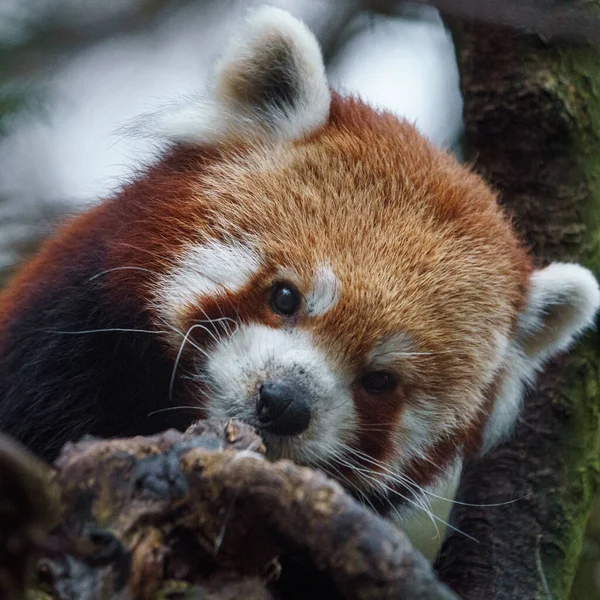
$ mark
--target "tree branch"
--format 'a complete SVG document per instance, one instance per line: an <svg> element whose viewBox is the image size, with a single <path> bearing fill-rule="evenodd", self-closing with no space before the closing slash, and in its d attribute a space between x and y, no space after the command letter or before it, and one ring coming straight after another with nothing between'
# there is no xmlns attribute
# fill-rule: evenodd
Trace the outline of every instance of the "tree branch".
<svg viewBox="0 0 600 600"><path fill-rule="evenodd" d="M427 561L412 548L407 538L390 524L353 500L341 487L321 473L286 462L270 463L259 454L265 451L261 441L248 426L232 422L203 421L184 434L171 430L157 436L105 441L88 441L65 445L51 483L60 490L63 519L40 546L36 590L56 599L116 597L139 598L181 598L183 593L216 600L243 597L250 599L294 598L366 600L405 598L409 600L458 600L450 590L439 583ZM12 493L18 493L25 478L14 478ZM0 465L6 447L0 444ZM0 520L0 537L7 524Z"/></svg>

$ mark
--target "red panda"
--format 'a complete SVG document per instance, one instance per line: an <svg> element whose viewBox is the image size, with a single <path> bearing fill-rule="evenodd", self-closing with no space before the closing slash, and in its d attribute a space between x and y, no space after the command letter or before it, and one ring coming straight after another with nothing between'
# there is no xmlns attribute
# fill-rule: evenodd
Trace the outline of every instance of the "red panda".
<svg viewBox="0 0 600 600"><path fill-rule="evenodd" d="M170 426L184 427L199 417L241 419L259 429L271 459L285 458L324 469L365 501L401 504L441 481L448 469L473 453L489 447L508 432L518 413L522 390L547 358L565 349L592 321L600 303L598 284L590 271L576 264L554 264L537 271L490 188L475 174L425 140L411 124L330 90L318 44L306 27L282 10L266 7L252 11L218 63L208 93L140 119L134 127L169 142L162 157L114 197L64 226L14 278L0 298L0 428L51 461L65 442L84 435L115 436L152 433Z"/></svg>

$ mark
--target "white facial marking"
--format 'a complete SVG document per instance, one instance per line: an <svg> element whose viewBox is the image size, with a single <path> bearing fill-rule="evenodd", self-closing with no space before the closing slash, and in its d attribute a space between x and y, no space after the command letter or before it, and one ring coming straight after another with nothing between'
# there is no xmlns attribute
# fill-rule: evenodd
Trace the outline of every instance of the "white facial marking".
<svg viewBox="0 0 600 600"><path fill-rule="evenodd" d="M306 296L306 312L312 316L316 316L324 314L338 303L341 293L341 284L329 264L318 265L316 269L311 288Z"/></svg>
<svg viewBox="0 0 600 600"><path fill-rule="evenodd" d="M211 418L236 417L251 423L256 421L255 410L257 389L267 380L285 379L297 382L307 393L307 399L311 405L312 415L308 430L297 436L278 436L266 433L264 437L270 458L286 457L300 463L317 463L331 456L331 452L337 450L352 437L356 422L351 393L348 385L340 374L335 373L329 365L326 357L314 344L309 333L271 328L256 324L242 326L231 336L221 340L210 351L203 373L210 389L207 399L206 410Z"/></svg>
<svg viewBox="0 0 600 600"><path fill-rule="evenodd" d="M174 268L161 279L158 284L157 303L162 317L172 324L177 325L181 314L191 305L197 304L202 297L213 296L226 292L234 292L243 288L260 269L261 259L256 250L244 244L226 244L213 240L202 246L192 246L185 251Z"/></svg>
<svg viewBox="0 0 600 600"><path fill-rule="evenodd" d="M423 456L427 448L431 447L434 442L431 435L431 427L432 417L429 411L424 410L414 407L406 407L401 415L400 434L401 451L405 460Z"/></svg>
<svg viewBox="0 0 600 600"><path fill-rule="evenodd" d="M516 344L510 342L506 357L505 368L494 402L493 410L484 430L482 452L487 452L508 435L514 426L522 407L524 392L527 386L534 382L537 369L537 364L526 357Z"/></svg>

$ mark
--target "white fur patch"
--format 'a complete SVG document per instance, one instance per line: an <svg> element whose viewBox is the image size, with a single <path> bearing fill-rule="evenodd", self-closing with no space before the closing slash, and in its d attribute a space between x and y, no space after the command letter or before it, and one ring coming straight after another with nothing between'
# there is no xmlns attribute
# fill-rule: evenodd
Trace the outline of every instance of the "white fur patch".
<svg viewBox="0 0 600 600"><path fill-rule="evenodd" d="M435 415L430 411L415 407L409 406L402 412L401 421L399 429L399 443L404 463L412 459L425 456L427 449L432 447L437 440L432 437L432 425L435 420Z"/></svg>
<svg viewBox="0 0 600 600"><path fill-rule="evenodd" d="M534 272L531 278L526 308L520 316L518 328L518 341L527 356L532 359L542 361L563 350L567 349L578 335L593 324L596 313L600 305L600 292L597 280L589 270L577 264L553 263L547 267Z"/></svg>
<svg viewBox="0 0 600 600"><path fill-rule="evenodd" d="M183 254L176 265L157 283L157 306L162 317L172 324L179 325L179 317L192 305L196 305L202 297L218 295L227 292L236 292L248 284L261 267L261 258L255 249L243 244L227 244L214 240L202 246L191 246Z"/></svg>
<svg viewBox="0 0 600 600"><path fill-rule="evenodd" d="M600 293L597 280L589 270L577 264L554 263L545 268L534 272L531 277L526 307L520 316L515 340L510 342L507 349L502 378L492 414L485 428L483 450L487 451L504 438L512 429L521 409L525 388L534 382L537 371L554 355L568 348L585 329L593 325L595 316L600 304Z"/></svg>
<svg viewBox="0 0 600 600"><path fill-rule="evenodd" d="M320 48L314 36L304 24L283 10L267 6L248 11L248 16L239 35L231 40L216 68L211 87L206 95L142 118L134 127L174 141L200 144L221 142L233 139L251 139L264 136L279 140L293 140L308 135L327 121L331 98Z"/></svg>
<svg viewBox="0 0 600 600"><path fill-rule="evenodd" d="M276 329L256 324L240 326L231 336L222 339L209 350L209 355L201 375L209 387L206 408L209 416L215 418L235 417L251 423L256 421L255 409L256 395L259 386L270 379L288 379L296 382L305 389L312 408L311 421L308 430L297 436L288 437L265 434L265 440L270 458L289 458L299 463L314 464L331 456L331 451L340 450L341 445L351 439L356 426L356 419L349 385L340 374L334 372L322 352L315 346L309 333L297 330Z"/></svg>
<svg viewBox="0 0 600 600"><path fill-rule="evenodd" d="M312 287L306 295L306 312L312 316L318 316L324 314L331 309L338 303L341 293L341 284L330 266L325 264L317 267L313 280Z"/></svg>
<svg viewBox="0 0 600 600"><path fill-rule="evenodd" d="M507 349L505 360L505 369L494 402L492 413L486 424L483 436L481 452L486 453L509 435L517 420L523 405L523 398L526 387L535 381L536 363L527 358L514 342L510 342Z"/></svg>

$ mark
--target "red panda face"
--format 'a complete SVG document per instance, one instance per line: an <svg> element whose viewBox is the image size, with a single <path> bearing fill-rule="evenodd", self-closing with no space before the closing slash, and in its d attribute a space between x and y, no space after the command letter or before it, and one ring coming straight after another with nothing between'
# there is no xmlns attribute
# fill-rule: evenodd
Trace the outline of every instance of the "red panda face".
<svg viewBox="0 0 600 600"><path fill-rule="evenodd" d="M210 417L242 419L261 430L270 456L322 467L358 493L412 493L438 481L445 469L476 449L493 443L510 425L518 411L522 387L545 357L564 346L592 319L600 298L594 278L579 266L558 264L536 273L491 192L478 177L423 139L411 125L356 101L329 94L317 45L306 29L280 10L264 9L250 16L246 33L232 43L218 67L211 100L164 117L151 117L152 125L164 135L186 143L186 185L177 184L176 216L171 203L164 214L152 207L160 234L144 240L144 247L160 259L156 266L161 274L149 286L157 327L167 326L178 333L167 336L177 363L187 374L183 403L197 404ZM558 313L546 322L550 303ZM168 171L159 169L157 176L164 183Z"/></svg>
<svg viewBox="0 0 600 600"><path fill-rule="evenodd" d="M516 241L491 192L476 177L424 141L411 126L358 103L335 98L328 124L310 137L292 144L272 143L227 149L188 185L189 195L184 199L191 234L181 235L176 253L167 258L170 266L153 288L153 305L162 319L183 333L189 332L188 344L173 336L173 352L183 351L186 368L197 385L186 386L210 417L237 417L261 429L270 456L344 471L344 462L352 459L378 473L421 470L412 474L420 486L439 474L429 465L423 470L423 457L430 457L441 468L480 438L491 387L503 366L531 268L527 256ZM373 486L358 471L345 475L362 488ZM445 450L443 459L436 455L441 444Z"/></svg>

